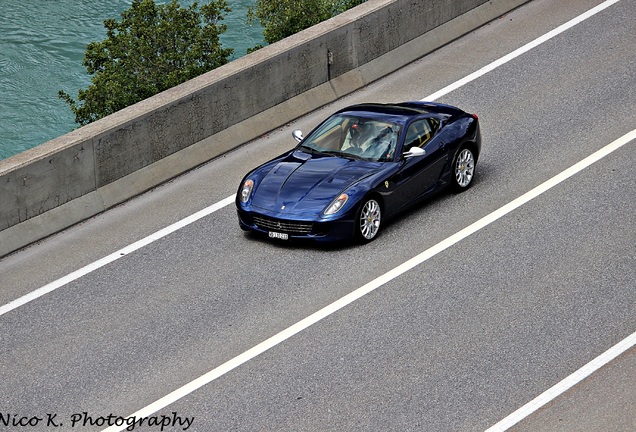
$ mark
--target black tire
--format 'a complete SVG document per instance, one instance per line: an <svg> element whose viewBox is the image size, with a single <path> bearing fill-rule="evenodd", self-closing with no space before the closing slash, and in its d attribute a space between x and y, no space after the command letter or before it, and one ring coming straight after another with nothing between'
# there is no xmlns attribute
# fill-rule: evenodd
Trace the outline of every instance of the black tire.
<svg viewBox="0 0 636 432"><path fill-rule="evenodd" d="M362 203L359 209L356 220L356 237L360 242L365 243L372 241L376 238L381 228L382 210L380 203L375 198L367 198Z"/></svg>
<svg viewBox="0 0 636 432"><path fill-rule="evenodd" d="M451 180L452 190L457 193L462 192L470 188L473 183L476 166L476 159L472 150L467 147L462 147L458 152L453 161L451 168Z"/></svg>

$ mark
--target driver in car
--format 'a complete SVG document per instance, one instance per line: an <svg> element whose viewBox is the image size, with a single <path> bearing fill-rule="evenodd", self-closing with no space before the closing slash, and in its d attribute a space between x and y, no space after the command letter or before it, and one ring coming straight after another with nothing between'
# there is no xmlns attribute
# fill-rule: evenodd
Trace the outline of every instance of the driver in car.
<svg viewBox="0 0 636 432"><path fill-rule="evenodd" d="M382 125L379 133L368 144L363 154L363 156L379 160L387 160L392 157L397 141L397 132L389 125Z"/></svg>
<svg viewBox="0 0 636 432"><path fill-rule="evenodd" d="M366 149L366 144L373 136L374 127L371 123L355 122L350 126L342 146L342 151L348 150L353 153L360 154ZM351 149L359 149L359 151L352 152Z"/></svg>

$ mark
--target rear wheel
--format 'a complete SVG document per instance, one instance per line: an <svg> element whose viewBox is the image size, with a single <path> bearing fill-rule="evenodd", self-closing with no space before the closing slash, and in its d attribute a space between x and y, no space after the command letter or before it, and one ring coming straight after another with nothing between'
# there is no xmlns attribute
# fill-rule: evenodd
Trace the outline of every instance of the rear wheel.
<svg viewBox="0 0 636 432"><path fill-rule="evenodd" d="M374 199L366 199L360 208L357 220L357 226L356 233L359 239L363 242L368 242L374 239L380 230L382 213L380 204Z"/></svg>
<svg viewBox="0 0 636 432"><path fill-rule="evenodd" d="M452 169L453 169L452 182L454 191L461 192L467 189L472 185L475 172L476 161L472 151L466 147L460 150L453 162Z"/></svg>

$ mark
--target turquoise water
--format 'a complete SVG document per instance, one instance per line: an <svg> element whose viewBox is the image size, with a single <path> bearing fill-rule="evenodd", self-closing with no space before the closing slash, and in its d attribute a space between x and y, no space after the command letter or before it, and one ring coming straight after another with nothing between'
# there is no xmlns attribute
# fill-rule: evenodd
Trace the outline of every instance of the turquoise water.
<svg viewBox="0 0 636 432"><path fill-rule="evenodd" d="M64 90L76 99L79 88L86 89L90 83L90 78L82 64L86 46L89 42L103 40L106 34L102 22L108 18L120 19L121 12L129 8L132 0L33 0L0 0L0 159L4 159L69 132L77 127L70 109L57 95L59 90ZM229 29L220 37L224 47L234 48L235 58L245 55L246 49L263 42L262 32L259 26L250 27L245 22L247 7L253 4L255 0L228 0L233 11L225 16L224 22ZM188 6L194 1L182 0L181 5Z"/></svg>

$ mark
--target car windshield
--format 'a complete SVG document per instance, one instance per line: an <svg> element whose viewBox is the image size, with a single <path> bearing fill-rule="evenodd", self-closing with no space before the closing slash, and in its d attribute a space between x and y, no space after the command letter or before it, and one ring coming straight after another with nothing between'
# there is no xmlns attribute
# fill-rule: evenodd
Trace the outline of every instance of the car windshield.
<svg viewBox="0 0 636 432"><path fill-rule="evenodd" d="M350 157L373 161L392 161L396 150L399 134L402 128L401 124L381 119L339 114L331 117L301 142L300 147L307 149L311 152L317 152L344 157Z"/></svg>

